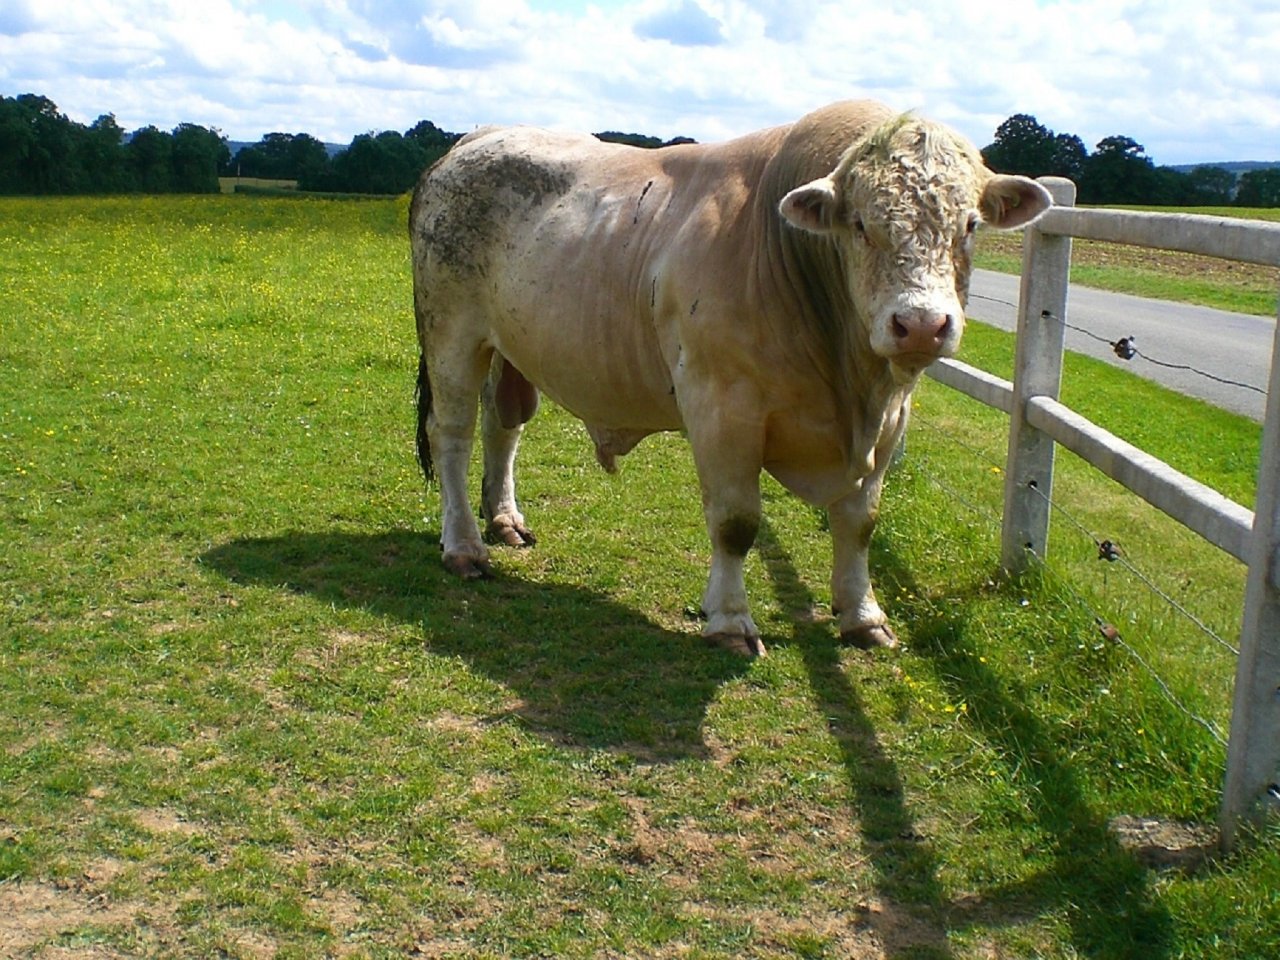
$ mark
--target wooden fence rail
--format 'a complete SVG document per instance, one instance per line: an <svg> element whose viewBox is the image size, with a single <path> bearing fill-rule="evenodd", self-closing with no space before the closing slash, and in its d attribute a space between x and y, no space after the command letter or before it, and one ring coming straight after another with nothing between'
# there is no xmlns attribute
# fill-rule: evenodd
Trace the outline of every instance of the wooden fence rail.
<svg viewBox="0 0 1280 960"><path fill-rule="evenodd" d="M1069 180L1045 177L1041 180L1054 196L1055 206L1024 234L1014 379L1011 383L954 360L939 361L928 369L931 377L1011 416L1001 540L1002 565L1016 575L1036 558L1047 558L1055 448L1059 443L1216 546L1248 564L1225 781L1219 819L1224 847L1232 846L1241 824L1280 810L1280 320L1273 347L1255 510L1251 511L1102 429L1058 402L1068 304L1068 278L1073 237L1194 253L1280 267L1280 224L1204 216L1083 209L1074 208L1075 186Z"/></svg>

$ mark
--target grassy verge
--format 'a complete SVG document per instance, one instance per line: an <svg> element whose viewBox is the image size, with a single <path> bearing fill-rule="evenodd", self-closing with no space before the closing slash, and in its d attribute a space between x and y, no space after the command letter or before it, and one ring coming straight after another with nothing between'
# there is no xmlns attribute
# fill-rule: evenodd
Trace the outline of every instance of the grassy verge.
<svg viewBox="0 0 1280 960"><path fill-rule="evenodd" d="M892 655L843 650L832 641L823 518L768 483L765 526L748 583L772 656L752 664L702 646L686 613L701 592L707 553L689 453L678 436L647 440L612 478L595 469L581 425L549 405L530 426L522 460L523 499L540 546L499 555L500 579L460 585L439 569L436 492L424 491L412 458L413 341L403 201L309 202L235 197L0 202L0 529L0 952L17 956L566 957L1255 958L1277 953L1280 858L1273 835L1188 875L1154 871L1113 842L1106 825L1117 814L1209 823L1215 814L1224 753L1189 711L1220 727L1228 718L1232 657L1097 555L1083 528L1106 535L1222 636L1235 633L1242 571L1064 456L1058 495L1072 519L1055 521L1051 570L1012 584L996 573L1003 419L934 383L922 386L907 461L891 481L873 551L879 591L906 643ZM1104 424L1247 502L1257 455L1257 426L1073 358L1065 393ZM1006 336L975 325L965 358L1000 371L1011 349ZM1097 614L1161 673L1184 707L1175 707L1131 655L1096 632ZM1144 410L1141 422L1118 423L1123 407Z"/></svg>

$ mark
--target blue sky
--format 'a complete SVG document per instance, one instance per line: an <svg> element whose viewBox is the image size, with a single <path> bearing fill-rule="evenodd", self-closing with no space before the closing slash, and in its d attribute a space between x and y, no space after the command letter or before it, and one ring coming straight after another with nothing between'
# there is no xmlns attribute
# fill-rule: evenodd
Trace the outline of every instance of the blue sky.
<svg viewBox="0 0 1280 960"><path fill-rule="evenodd" d="M1280 159L1280 0L1239 0L1218 4L1186 0L842 0L424 0L396 3L354 0L5 0L0 8L0 94L45 94L74 119L86 123L110 111L126 129L192 122L216 128L233 140L256 140L268 131L305 132L341 144L362 132L406 129L423 118L458 132L486 123L528 123L594 131L613 129L714 141L793 119L815 107L845 97L870 97L950 123L982 147L1008 115L1030 112L1055 132L1078 134L1088 148L1116 133L1135 138L1159 164Z"/></svg>

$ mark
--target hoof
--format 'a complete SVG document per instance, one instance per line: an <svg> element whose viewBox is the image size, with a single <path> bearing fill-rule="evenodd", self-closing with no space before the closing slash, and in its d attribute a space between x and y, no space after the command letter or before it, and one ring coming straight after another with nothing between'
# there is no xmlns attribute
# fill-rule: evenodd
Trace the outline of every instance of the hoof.
<svg viewBox="0 0 1280 960"><path fill-rule="evenodd" d="M890 627L883 624L869 624L841 633L841 642L861 649L868 650L878 647L892 649L898 645L897 637Z"/></svg>
<svg viewBox="0 0 1280 960"><path fill-rule="evenodd" d="M704 641L710 646L722 648L738 655L750 658L762 657L767 655L767 651L760 637L749 637L733 634L711 634L704 636Z"/></svg>
<svg viewBox="0 0 1280 960"><path fill-rule="evenodd" d="M445 568L452 574L466 580L490 579L493 575L489 560L459 555L445 555L443 561Z"/></svg>
<svg viewBox="0 0 1280 960"><path fill-rule="evenodd" d="M514 523L504 516L488 523L484 535L486 542L513 547L530 547L536 544L536 538L532 532L521 523Z"/></svg>

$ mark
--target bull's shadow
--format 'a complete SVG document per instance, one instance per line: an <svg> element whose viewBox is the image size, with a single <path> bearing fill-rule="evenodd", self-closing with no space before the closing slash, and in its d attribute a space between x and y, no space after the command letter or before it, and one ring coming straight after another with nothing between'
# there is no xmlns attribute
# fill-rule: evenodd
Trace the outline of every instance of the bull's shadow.
<svg viewBox="0 0 1280 960"><path fill-rule="evenodd" d="M513 715L541 735L567 745L618 750L644 759L661 760L705 754L701 726L707 707L723 684L746 671L747 662L726 652L707 649L695 632L672 632L601 593L541 579L536 584L507 573L490 581L462 582L442 571L436 535L397 530L381 533L295 532L273 537L236 540L209 550L201 560L236 583L275 586L341 607L357 608L421 627L429 652L462 658L470 668L510 689L519 700Z"/></svg>
<svg viewBox="0 0 1280 960"><path fill-rule="evenodd" d="M995 927L1054 913L1065 914L1073 948L1082 956L1168 958L1173 920L1153 893L1148 872L1108 834L1105 815L1095 807L1075 762L1057 743L1053 730L1026 705L1030 697L1016 682L988 665L973 634L967 602L936 608L912 621L911 648L953 698L974 705L964 719L973 743L987 742L1020 771L1028 810L1045 839L1045 866L1022 879L977 890L960 901L947 901L939 877L942 865L930 842L920 835L908 806L903 779L866 713L858 690L827 642L802 636L813 629L797 619L794 640L802 651L814 695L843 754L850 787L881 893L888 899L911 904L926 930L913 941L894 941L900 932L891 927L881 932L888 957L953 956L946 939L947 932ZM800 611L814 601L767 523L758 544L779 602ZM872 567L883 595L925 595L926 591L883 536L872 544Z"/></svg>

